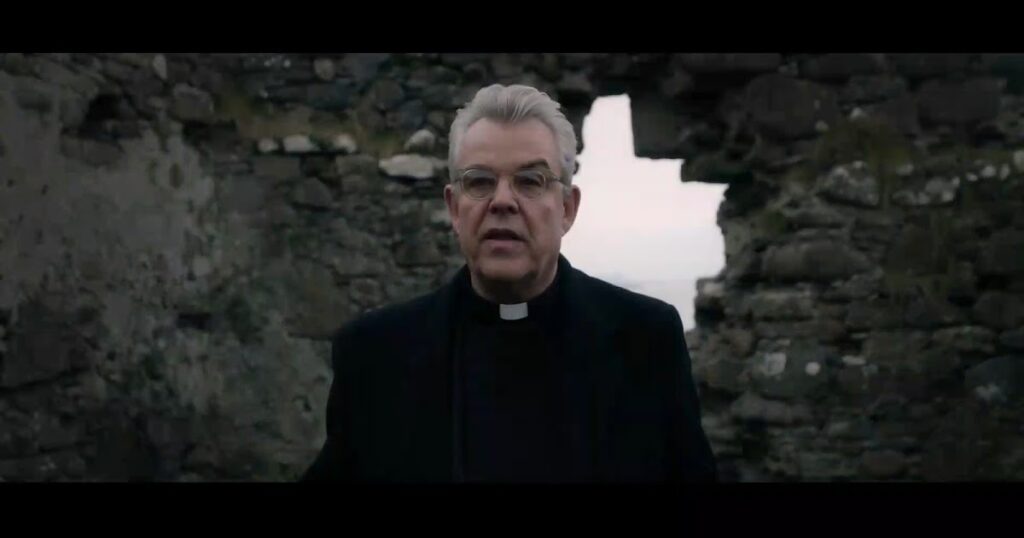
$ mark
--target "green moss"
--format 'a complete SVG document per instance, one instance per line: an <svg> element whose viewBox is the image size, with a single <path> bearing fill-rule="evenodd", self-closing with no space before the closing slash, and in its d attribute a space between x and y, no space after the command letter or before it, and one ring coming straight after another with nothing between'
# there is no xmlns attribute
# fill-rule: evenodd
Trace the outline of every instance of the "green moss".
<svg viewBox="0 0 1024 538"><path fill-rule="evenodd" d="M242 136L254 140L262 138L281 138L294 134L312 134L309 122L310 110L299 108L278 111L271 103L254 99L235 87L228 85L215 97L216 105L216 113L220 121L233 122Z"/></svg>
<svg viewBox="0 0 1024 538"><path fill-rule="evenodd" d="M1009 165L1013 171L1013 150L990 148L980 148L962 144L958 144L947 151L956 156L957 166L952 172L963 177L968 172L976 174L980 172L978 163L985 163L981 165L993 165L997 171L1004 165Z"/></svg>
<svg viewBox="0 0 1024 538"><path fill-rule="evenodd" d="M235 85L226 84L218 94L214 96L216 113L219 119L227 121L245 122L260 116L269 116L273 114L272 106L268 103L253 99Z"/></svg>
<svg viewBox="0 0 1024 538"><path fill-rule="evenodd" d="M352 117L342 117L329 113L300 107L284 110L275 108L271 103L255 100L236 88L228 86L217 97L217 113L222 121L234 122L243 137L253 140L264 138L278 139L295 134L305 134L318 141L330 141L340 134L349 134L355 139L360 152L373 154L381 157L390 156L401 152L405 141L403 134L392 129L382 132L369 130Z"/></svg>
<svg viewBox="0 0 1024 538"><path fill-rule="evenodd" d="M882 279L882 286L891 305L897 308L905 307L911 300L922 297L930 301L938 303L945 302L952 288L954 275L950 274L916 275L904 272L887 272Z"/></svg>
<svg viewBox="0 0 1024 538"><path fill-rule="evenodd" d="M374 155L380 157L388 157L402 152L404 147L405 139L399 131L391 130L382 132L367 129L353 117L349 117L344 120L330 126L325 126L322 131L329 136L335 133L346 133L352 135L358 146L360 152Z"/></svg>
<svg viewBox="0 0 1024 538"><path fill-rule="evenodd" d="M1013 166L1013 156L1014 150L1010 149L969 147L975 159L992 163L1000 166L1004 164Z"/></svg>
<svg viewBox="0 0 1024 538"><path fill-rule="evenodd" d="M880 175L894 174L899 167L914 162L917 151L905 136L887 122L871 118L860 118L852 120L841 120L820 139L814 158L819 167L824 168L857 160L863 160L869 165L875 167Z"/></svg>
<svg viewBox="0 0 1024 538"><path fill-rule="evenodd" d="M918 166L922 159L921 153L907 138L888 122L872 118L860 118L852 120L842 120L829 130L819 141L812 159L819 172L824 172L836 165L859 160L865 162L870 173L878 179L883 209L888 208L891 196L898 186L901 179L899 173L900 169L908 165Z"/></svg>

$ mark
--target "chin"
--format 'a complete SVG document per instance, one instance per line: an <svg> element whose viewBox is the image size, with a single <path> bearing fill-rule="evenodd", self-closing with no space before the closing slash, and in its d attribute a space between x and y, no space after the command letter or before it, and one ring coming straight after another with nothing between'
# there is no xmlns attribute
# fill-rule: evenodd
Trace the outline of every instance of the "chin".
<svg viewBox="0 0 1024 538"><path fill-rule="evenodd" d="M491 256L485 256L480 259L478 265L478 271L481 277L495 281L506 281L513 282L521 280L529 274L531 269L526 260L517 258L502 258Z"/></svg>

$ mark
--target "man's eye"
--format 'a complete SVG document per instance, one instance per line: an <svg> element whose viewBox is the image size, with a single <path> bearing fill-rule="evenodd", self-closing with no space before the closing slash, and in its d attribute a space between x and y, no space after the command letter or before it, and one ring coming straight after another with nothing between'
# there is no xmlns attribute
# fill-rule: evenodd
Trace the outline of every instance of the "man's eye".
<svg viewBox="0 0 1024 538"><path fill-rule="evenodd" d="M467 174L464 179L467 187L470 188L487 188L495 183L495 177L485 174Z"/></svg>
<svg viewBox="0 0 1024 538"><path fill-rule="evenodd" d="M516 181L522 186L529 187L542 187L545 182L545 178L543 174L539 172L520 172L515 177Z"/></svg>

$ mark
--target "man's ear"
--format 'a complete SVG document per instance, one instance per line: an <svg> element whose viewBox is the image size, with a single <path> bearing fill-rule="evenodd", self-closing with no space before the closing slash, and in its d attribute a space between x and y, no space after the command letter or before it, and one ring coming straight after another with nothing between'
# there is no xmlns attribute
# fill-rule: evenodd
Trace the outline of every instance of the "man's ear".
<svg viewBox="0 0 1024 538"><path fill-rule="evenodd" d="M581 191L578 186L572 185L569 193L563 195L563 235L570 230L576 218L580 204L581 198Z"/></svg>
<svg viewBox="0 0 1024 538"><path fill-rule="evenodd" d="M445 186L443 193L444 200L446 205L453 229L456 235L458 234L458 220L459 218L457 204L457 196L452 185L450 184Z"/></svg>

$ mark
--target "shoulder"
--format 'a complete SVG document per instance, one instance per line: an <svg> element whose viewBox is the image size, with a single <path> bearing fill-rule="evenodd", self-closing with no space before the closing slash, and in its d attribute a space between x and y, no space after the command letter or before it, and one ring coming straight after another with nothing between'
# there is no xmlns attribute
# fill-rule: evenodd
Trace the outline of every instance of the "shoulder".
<svg viewBox="0 0 1024 538"><path fill-rule="evenodd" d="M435 306L447 288L441 287L413 299L388 305L366 312L337 329L332 337L332 344L335 349L350 347L364 347L371 344L400 340L421 330L425 322L430 319Z"/></svg>
<svg viewBox="0 0 1024 538"><path fill-rule="evenodd" d="M601 314L605 319L629 323L649 323L656 320L659 324L672 323L679 319L679 314L675 307L665 301L626 289L611 283L589 275L578 269L573 268L573 277L576 299L586 301L594 309L592 313Z"/></svg>

